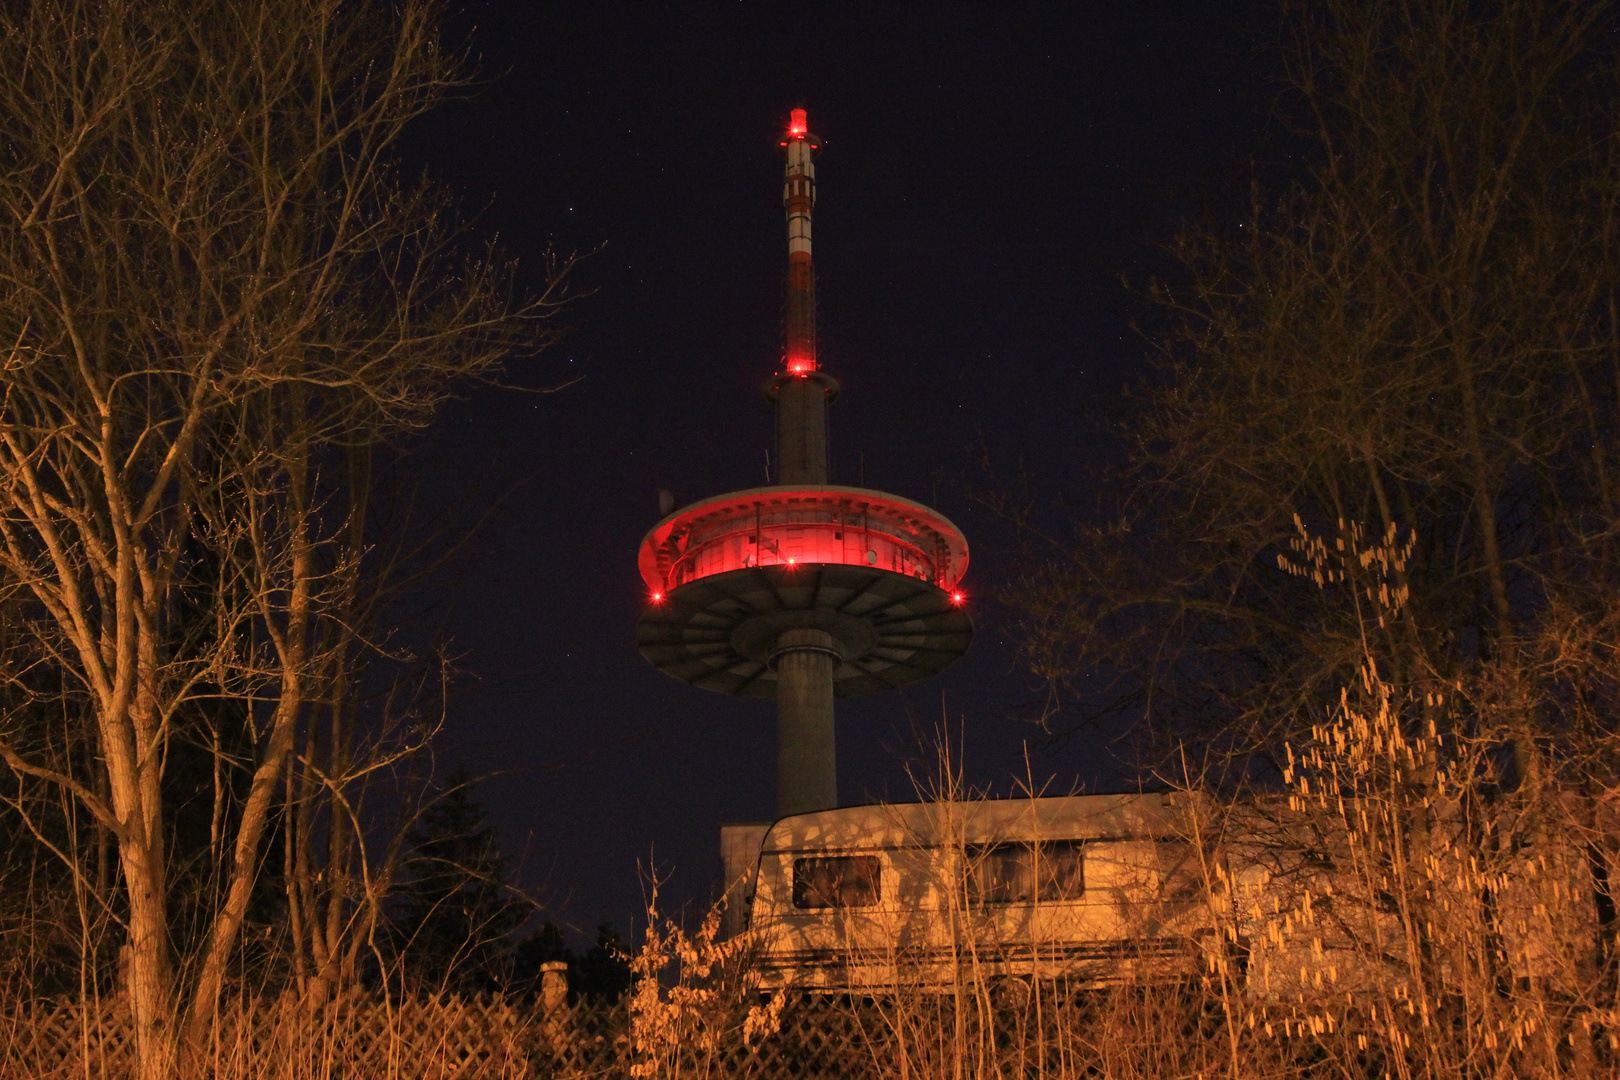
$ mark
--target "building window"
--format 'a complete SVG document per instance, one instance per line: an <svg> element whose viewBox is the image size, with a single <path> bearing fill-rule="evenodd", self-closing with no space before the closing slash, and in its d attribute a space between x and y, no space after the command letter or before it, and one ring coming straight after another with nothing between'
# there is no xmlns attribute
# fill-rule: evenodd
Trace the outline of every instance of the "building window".
<svg viewBox="0 0 1620 1080"><path fill-rule="evenodd" d="M853 908L874 906L880 901L880 859L876 856L799 857L793 863L793 904L798 909L831 908Z"/></svg>
<svg viewBox="0 0 1620 1080"><path fill-rule="evenodd" d="M1033 845L1026 843L1007 843L969 847L968 852L968 890L971 901L978 904L1002 904L1073 900L1079 898L1084 890L1084 844L1076 840L1058 840Z"/></svg>

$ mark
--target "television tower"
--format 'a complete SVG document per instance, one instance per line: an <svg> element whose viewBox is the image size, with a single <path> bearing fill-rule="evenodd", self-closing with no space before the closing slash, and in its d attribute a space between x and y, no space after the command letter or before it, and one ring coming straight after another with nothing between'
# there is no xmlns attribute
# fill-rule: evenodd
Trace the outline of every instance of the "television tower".
<svg viewBox="0 0 1620 1080"><path fill-rule="evenodd" d="M839 393L839 383L820 368L816 346L811 230L819 139L808 131L805 109L795 109L780 147L786 159L784 194L788 237L786 342L781 368L763 387L777 414L777 484L709 498L669 513L645 535L638 565L652 596L635 629L639 650L658 669L697 687L735 695L777 699L777 792L779 817L837 806L834 699L889 691L938 672L960 657L971 641L972 625L956 587L968 564L968 547L960 530L937 511L897 495L828 483L827 408Z"/></svg>

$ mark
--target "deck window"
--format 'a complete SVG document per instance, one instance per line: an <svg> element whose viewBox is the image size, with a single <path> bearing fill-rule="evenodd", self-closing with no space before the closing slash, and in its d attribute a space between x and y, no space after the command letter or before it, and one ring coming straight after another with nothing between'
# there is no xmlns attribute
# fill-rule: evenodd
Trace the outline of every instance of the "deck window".
<svg viewBox="0 0 1620 1080"><path fill-rule="evenodd" d="M793 904L798 909L831 908L854 908L874 906L880 901L880 860L878 856L858 856L808 857L795 859L793 865Z"/></svg>
<svg viewBox="0 0 1620 1080"><path fill-rule="evenodd" d="M1082 841L1064 840L1038 843L1006 843L968 848L968 889L971 900L979 904L1006 904L1079 899L1084 890L1084 846Z"/></svg>

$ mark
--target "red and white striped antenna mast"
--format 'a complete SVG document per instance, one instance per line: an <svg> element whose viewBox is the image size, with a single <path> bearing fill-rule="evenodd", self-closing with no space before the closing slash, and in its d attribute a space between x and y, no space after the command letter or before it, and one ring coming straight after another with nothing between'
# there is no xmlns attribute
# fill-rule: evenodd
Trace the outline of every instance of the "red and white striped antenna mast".
<svg viewBox="0 0 1620 1080"><path fill-rule="evenodd" d="M815 159L820 149L819 140L808 132L806 109L793 109L786 136L780 144L786 163L784 186L784 205L787 221L788 255L786 343L783 369L790 373L801 374L817 370L815 327L815 284L812 254L812 223L815 200Z"/></svg>
<svg viewBox="0 0 1620 1080"><path fill-rule="evenodd" d="M809 132L805 109L793 109L786 134L779 145L785 159L784 194L788 248L785 341L782 369L766 383L766 394L777 410L777 482L781 484L826 484L829 478L826 409L838 396L839 383L819 368L817 355L815 277L812 253L812 229L815 200L815 159L820 150L820 140Z"/></svg>

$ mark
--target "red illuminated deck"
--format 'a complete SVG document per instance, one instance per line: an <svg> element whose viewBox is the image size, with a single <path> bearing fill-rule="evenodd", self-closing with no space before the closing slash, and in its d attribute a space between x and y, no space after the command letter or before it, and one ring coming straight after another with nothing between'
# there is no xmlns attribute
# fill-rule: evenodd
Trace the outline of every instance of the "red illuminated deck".
<svg viewBox="0 0 1620 1080"><path fill-rule="evenodd" d="M840 565L868 567L919 579L949 592L968 568L968 548L961 532L950 521L926 506L884 492L830 485L809 487L766 487L730 493L684 507L659 522L645 537L640 552L640 572L657 600L689 582L753 566Z"/></svg>

